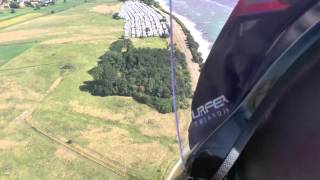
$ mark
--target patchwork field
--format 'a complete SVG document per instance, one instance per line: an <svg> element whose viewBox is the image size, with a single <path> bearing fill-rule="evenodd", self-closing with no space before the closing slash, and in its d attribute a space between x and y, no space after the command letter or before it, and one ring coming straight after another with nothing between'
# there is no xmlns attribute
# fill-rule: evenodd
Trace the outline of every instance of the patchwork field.
<svg viewBox="0 0 320 180"><path fill-rule="evenodd" d="M88 0L87 4L79 0L68 0L65 4L61 3L51 7L44 8L38 11L41 15L34 16L35 10L22 9L17 11L16 16L6 13L0 14L0 179L121 179L161 179L177 157L174 123L172 114L161 114L147 106L138 103L129 97L120 97L116 96L104 97L93 96L80 90L80 86L86 81L92 80L88 72L95 65L99 57L106 51L111 43L122 36L124 21L112 19L112 13L122 6L115 0ZM159 38L133 39L134 47L167 48L167 40ZM180 111L182 130L186 131L190 113L189 110ZM49 13L51 8L56 8L54 14Z"/></svg>

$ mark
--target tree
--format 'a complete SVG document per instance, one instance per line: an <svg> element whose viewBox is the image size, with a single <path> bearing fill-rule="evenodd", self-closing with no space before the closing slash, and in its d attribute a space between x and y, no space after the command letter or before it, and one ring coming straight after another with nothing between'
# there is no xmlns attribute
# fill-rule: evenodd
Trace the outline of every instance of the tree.
<svg viewBox="0 0 320 180"><path fill-rule="evenodd" d="M126 79L121 79L123 80L117 82L119 82L119 87L118 92L119 90L119 95L124 95L122 96L128 95L129 91L128 93L128 85L127 87L128 81L127 83Z"/></svg>
<svg viewBox="0 0 320 180"><path fill-rule="evenodd" d="M101 67L103 68L101 73L103 74L99 75L99 77L101 77L98 81L103 87L103 94L108 95L113 95L115 91L115 87L114 84L117 80L116 72L115 70L110 64L106 63Z"/></svg>
<svg viewBox="0 0 320 180"><path fill-rule="evenodd" d="M120 19L119 13L115 13L112 15L113 19L117 19L116 20Z"/></svg>
<svg viewBox="0 0 320 180"><path fill-rule="evenodd" d="M40 10L40 5L38 4L37 3L34 9L35 10Z"/></svg>
<svg viewBox="0 0 320 180"><path fill-rule="evenodd" d="M110 45L110 50L101 56L97 66L90 70L89 73L93 78L94 81L87 83L91 85L90 92L94 95L107 96L112 95L131 96L138 101L154 108L163 113L172 112L171 86L170 75L170 71L169 50L167 49L134 48L131 40L120 39ZM185 99L191 97L191 84L190 75L187 70L187 66L184 54L176 50L174 54L176 70L175 74L176 78L176 85L179 108L186 108Z"/></svg>
<svg viewBox="0 0 320 180"><path fill-rule="evenodd" d="M18 2L16 1L10 1L9 6L11 9L16 9L20 8L20 6Z"/></svg>

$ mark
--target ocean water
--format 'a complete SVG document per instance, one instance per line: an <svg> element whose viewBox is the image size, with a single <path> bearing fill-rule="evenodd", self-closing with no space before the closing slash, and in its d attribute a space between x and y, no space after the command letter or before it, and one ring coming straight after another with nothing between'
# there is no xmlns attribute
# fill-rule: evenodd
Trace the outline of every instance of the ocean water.
<svg viewBox="0 0 320 180"><path fill-rule="evenodd" d="M196 40L200 45L199 50L205 60L210 51L212 46L220 32L222 28L232 11L238 0L173 0L173 10L175 15L184 23ZM169 0L157 0L164 9L169 10Z"/></svg>

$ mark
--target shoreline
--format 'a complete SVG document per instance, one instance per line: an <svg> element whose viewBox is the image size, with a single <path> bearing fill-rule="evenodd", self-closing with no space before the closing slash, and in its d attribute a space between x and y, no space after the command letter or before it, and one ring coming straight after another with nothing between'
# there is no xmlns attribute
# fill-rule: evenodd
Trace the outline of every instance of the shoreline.
<svg viewBox="0 0 320 180"><path fill-rule="evenodd" d="M186 17L179 14L174 11L173 10L173 15L181 21L187 29L188 29L195 40L199 45L198 52L200 52L203 59L203 63L205 62L211 50L213 43L212 43L205 39L203 35L204 33L196 29L196 24ZM156 0L162 8L168 12L169 12L169 6L162 0Z"/></svg>

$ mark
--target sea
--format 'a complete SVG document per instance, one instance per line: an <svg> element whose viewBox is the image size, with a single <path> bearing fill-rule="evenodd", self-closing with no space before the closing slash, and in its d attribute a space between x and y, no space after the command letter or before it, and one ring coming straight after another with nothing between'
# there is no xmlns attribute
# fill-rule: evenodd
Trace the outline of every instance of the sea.
<svg viewBox="0 0 320 180"><path fill-rule="evenodd" d="M173 4L173 11L175 16L181 20L190 31L195 40L200 44L199 53L200 51L204 60L205 60L210 52L213 44L217 38L226 21L230 15L238 0L172 0ZM157 0L162 7L169 12L169 0Z"/></svg>

